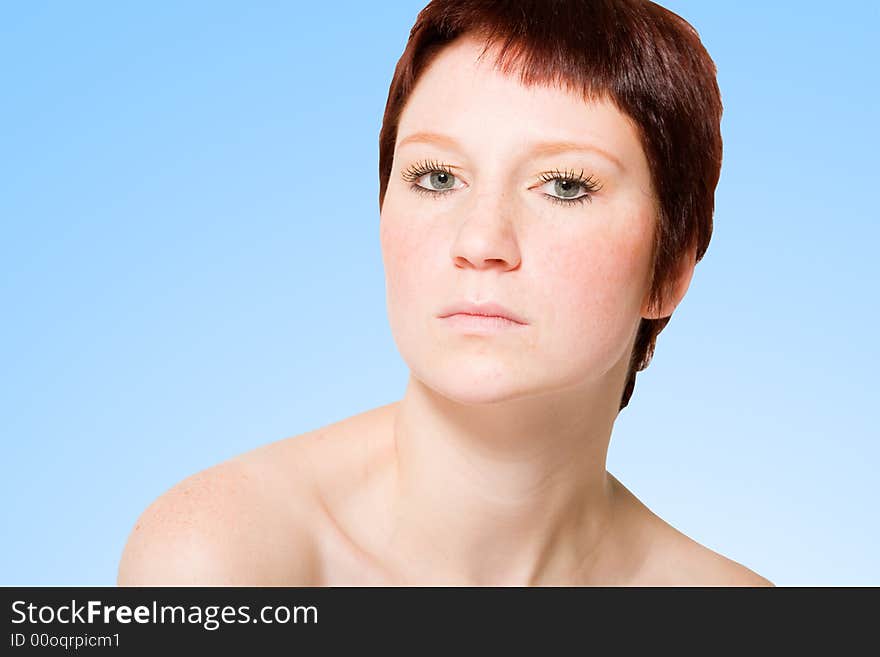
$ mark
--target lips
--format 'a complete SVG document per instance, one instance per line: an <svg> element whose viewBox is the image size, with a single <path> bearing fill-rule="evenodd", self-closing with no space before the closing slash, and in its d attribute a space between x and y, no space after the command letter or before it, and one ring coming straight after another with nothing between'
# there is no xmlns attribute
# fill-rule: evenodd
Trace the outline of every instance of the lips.
<svg viewBox="0 0 880 657"><path fill-rule="evenodd" d="M443 309L437 316L441 318L448 317L456 314L479 315L489 317L501 317L515 322L521 324L527 324L524 318L505 307L499 304L492 302L475 303L471 302L460 302L449 306Z"/></svg>

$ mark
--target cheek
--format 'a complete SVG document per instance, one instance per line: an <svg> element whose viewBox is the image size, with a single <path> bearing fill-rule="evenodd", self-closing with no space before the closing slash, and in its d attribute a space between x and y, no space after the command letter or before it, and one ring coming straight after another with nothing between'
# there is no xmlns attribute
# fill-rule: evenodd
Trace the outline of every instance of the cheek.
<svg viewBox="0 0 880 657"><path fill-rule="evenodd" d="M393 196L388 194L380 219L380 240L385 276L386 306L392 330L399 342L408 342L411 336L417 336L424 331L423 320L446 295L439 288L434 263L440 256L437 251L437 245L442 243L440 236L431 234L431 223L414 221L411 212L404 207L395 207Z"/></svg>
<svg viewBox="0 0 880 657"><path fill-rule="evenodd" d="M391 286L389 292L398 295L409 296L410 290L419 288L417 277L424 268L418 266L425 256L421 250L428 248L430 241L427 236L417 231L414 222L409 222L398 219L393 207L385 207L380 224L380 240L386 277L386 286Z"/></svg>
<svg viewBox="0 0 880 657"><path fill-rule="evenodd" d="M643 228L646 222L632 222L629 229L621 230L619 225L609 229L582 234L543 250L542 261L537 270L543 273L541 287L546 290L546 317L559 349L565 349L572 353L616 353L625 346L638 320L650 264L650 235Z"/></svg>

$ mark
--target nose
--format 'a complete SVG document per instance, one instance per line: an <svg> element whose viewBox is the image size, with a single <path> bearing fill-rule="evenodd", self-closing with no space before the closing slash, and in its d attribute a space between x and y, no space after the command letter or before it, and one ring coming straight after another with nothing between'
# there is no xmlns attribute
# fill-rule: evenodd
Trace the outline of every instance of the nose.
<svg viewBox="0 0 880 657"><path fill-rule="evenodd" d="M485 269L495 267L506 271L518 267L521 261L521 256L516 233L513 211L503 195L485 193L476 198L470 207L462 207L460 211L465 213L451 247L451 257L456 266L463 268Z"/></svg>

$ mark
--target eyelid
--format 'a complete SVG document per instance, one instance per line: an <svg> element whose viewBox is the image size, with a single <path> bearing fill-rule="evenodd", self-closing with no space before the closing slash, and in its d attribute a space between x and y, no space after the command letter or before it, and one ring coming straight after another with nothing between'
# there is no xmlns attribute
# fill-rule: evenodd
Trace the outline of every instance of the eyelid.
<svg viewBox="0 0 880 657"><path fill-rule="evenodd" d="M603 185L591 175L585 175L583 167L579 172L572 169L546 171L538 175L539 181L529 189L542 186L556 180L566 180L576 183L585 193L577 197L568 198L560 197L550 194L542 194L547 198L563 204L571 204L586 200L591 201L593 195L602 189ZM402 178L406 181L412 183L412 187L418 191L439 197L460 188L453 188L442 190L436 190L425 188L417 184L420 179L426 175L437 172L445 172L459 180L467 186L455 171L460 168L433 160L425 160L412 165L402 172Z"/></svg>
<svg viewBox="0 0 880 657"><path fill-rule="evenodd" d="M433 160L429 161L425 161L418 162L405 169L401 174L402 178L408 182L414 182L429 173L440 171L448 173L458 178L458 176L454 171L459 168Z"/></svg>

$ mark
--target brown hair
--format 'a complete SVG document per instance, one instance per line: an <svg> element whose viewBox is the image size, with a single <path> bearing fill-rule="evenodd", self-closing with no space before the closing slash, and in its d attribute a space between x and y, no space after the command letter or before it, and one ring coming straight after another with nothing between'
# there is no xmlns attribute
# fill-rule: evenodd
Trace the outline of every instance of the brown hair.
<svg viewBox="0 0 880 657"><path fill-rule="evenodd" d="M722 148L720 125L722 107L715 66L693 27L678 15L648 0L432 0L418 15L391 82L379 139L379 197L380 213L390 176L400 116L420 74L444 46L466 33L485 38L484 54L493 43L503 45L494 65L507 74L518 68L522 85L556 85L581 94L586 100L607 98L637 124L659 206L654 241L650 307L661 308L682 258L693 248L698 263L706 252L712 231L715 189L720 175ZM672 316L640 320L619 409L626 407L634 389L636 373L649 365L657 337Z"/></svg>

